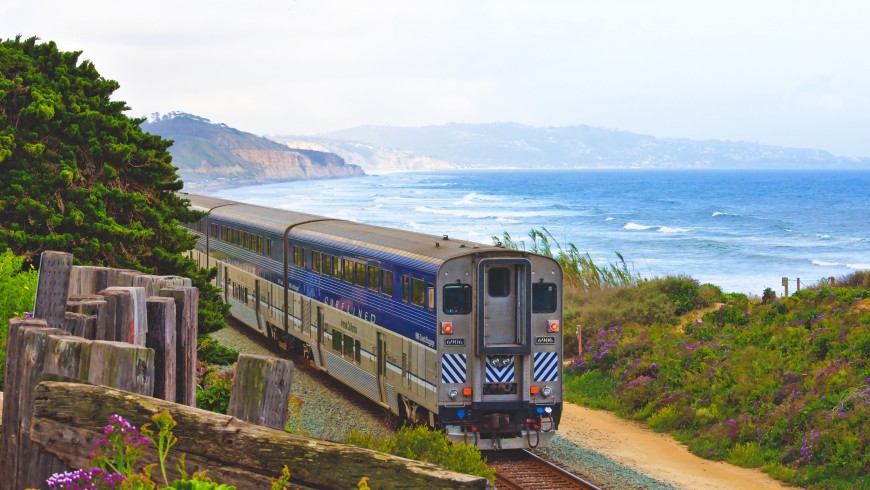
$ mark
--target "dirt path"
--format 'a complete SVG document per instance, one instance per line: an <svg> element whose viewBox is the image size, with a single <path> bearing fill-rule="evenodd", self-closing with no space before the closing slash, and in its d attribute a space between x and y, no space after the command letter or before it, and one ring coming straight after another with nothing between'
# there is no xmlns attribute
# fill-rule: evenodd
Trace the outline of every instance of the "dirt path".
<svg viewBox="0 0 870 490"><path fill-rule="evenodd" d="M684 489L715 490L746 489L779 489L790 488L776 481L759 470L742 468L721 462L708 461L690 453L687 448L666 435L654 432L637 423L621 419L609 412L592 410L565 402L558 435L584 448L596 451L615 461L631 467L640 473Z"/></svg>

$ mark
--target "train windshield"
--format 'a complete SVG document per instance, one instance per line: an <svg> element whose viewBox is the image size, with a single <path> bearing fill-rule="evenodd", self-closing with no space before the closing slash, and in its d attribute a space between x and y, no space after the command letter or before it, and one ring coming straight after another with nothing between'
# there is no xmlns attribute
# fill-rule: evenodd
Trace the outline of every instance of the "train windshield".
<svg viewBox="0 0 870 490"><path fill-rule="evenodd" d="M547 283L539 282L532 285L532 309L533 313L551 313L556 311L557 307L557 289L555 283Z"/></svg>
<svg viewBox="0 0 870 490"><path fill-rule="evenodd" d="M443 287L443 312L446 314L467 314L471 312L472 290L470 284L448 284Z"/></svg>

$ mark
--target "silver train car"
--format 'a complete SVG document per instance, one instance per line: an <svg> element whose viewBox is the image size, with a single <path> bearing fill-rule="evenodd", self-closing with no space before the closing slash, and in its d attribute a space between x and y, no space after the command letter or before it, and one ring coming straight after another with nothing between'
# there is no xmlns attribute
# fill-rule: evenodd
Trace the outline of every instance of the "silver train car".
<svg viewBox="0 0 870 490"><path fill-rule="evenodd" d="M190 254L202 267L217 267L217 280L234 317L255 331L289 349L301 349L318 368L407 421L427 424L445 431L452 440L468 442L483 450L545 447L559 424L562 406L562 270L556 261L539 255L455 239L369 225L185 193L191 207L207 214L201 221L184 225L199 236L197 246Z"/></svg>

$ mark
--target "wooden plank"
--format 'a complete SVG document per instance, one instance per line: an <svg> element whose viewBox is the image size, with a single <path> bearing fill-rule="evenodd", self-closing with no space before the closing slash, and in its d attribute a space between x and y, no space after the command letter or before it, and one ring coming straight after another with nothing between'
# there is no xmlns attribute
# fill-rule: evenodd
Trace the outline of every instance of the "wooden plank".
<svg viewBox="0 0 870 490"><path fill-rule="evenodd" d="M146 341L146 346L154 350L155 378L154 397L169 401L176 401L176 348L177 344L176 337L176 311L174 298L152 296L147 299L147 309L148 329Z"/></svg>
<svg viewBox="0 0 870 490"><path fill-rule="evenodd" d="M115 388L147 396L152 396L154 389L154 350L122 342L102 341L92 341L87 381L92 384Z"/></svg>
<svg viewBox="0 0 870 490"><path fill-rule="evenodd" d="M9 320L7 334L7 355L5 369L5 384L4 391L2 423L3 430L0 439L0 461L2 465L0 474L12 476L15 472L18 458L19 430L19 404L23 383L22 364L24 339L23 330L29 327L46 328L47 324L44 319L14 318ZM10 484L10 478L0 478L0 489L14 489Z"/></svg>
<svg viewBox="0 0 870 490"><path fill-rule="evenodd" d="M73 258L72 254L62 252L46 251L41 254L38 282L34 312L34 317L45 319L49 327L56 328L62 328L63 326Z"/></svg>
<svg viewBox="0 0 870 490"><path fill-rule="evenodd" d="M87 315L85 322L83 332L73 332L73 334L79 336L92 340L97 339L97 327L101 322L105 322L106 301L103 296L94 294L95 295L71 295L67 303L67 311Z"/></svg>
<svg viewBox="0 0 870 490"><path fill-rule="evenodd" d="M130 286L130 284L124 284L129 276L130 272L134 275L138 275L138 272L125 269L109 269L106 273L106 287L119 287ZM122 275L125 277L122 280Z"/></svg>
<svg viewBox="0 0 870 490"><path fill-rule="evenodd" d="M142 272L136 271L126 270L128 271L122 271L118 274L117 278L118 284L114 287L133 287L133 282L136 276L144 275Z"/></svg>
<svg viewBox="0 0 870 490"><path fill-rule="evenodd" d="M92 341L79 337L50 335L47 341L43 373L56 375L87 382L90 366L90 358Z"/></svg>
<svg viewBox="0 0 870 490"><path fill-rule="evenodd" d="M69 296L80 295L92 295L99 291L108 287L108 277L110 269L105 267L93 266L73 266L72 268L69 289Z"/></svg>
<svg viewBox="0 0 870 490"><path fill-rule="evenodd" d="M178 442L171 452L167 468L175 478L174 464L179 453L187 453L188 472L209 468L209 478L244 489L268 488L270 480L279 475L284 464L291 468L291 486L322 488L354 488L363 476L369 477L372 487L404 489L435 488L464 488L487 489L493 488L486 479L452 472L437 466L346 445L308 438L244 422L232 417L154 399L87 385L45 381L38 386L32 436L36 442L71 466L87 465L90 448L80 442L97 440L110 415L119 414L137 427L149 421L152 415L167 410L179 424L173 429ZM154 453L150 451L145 463L154 460Z"/></svg>
<svg viewBox="0 0 870 490"><path fill-rule="evenodd" d="M176 402L190 406L195 406L196 400L196 350L198 323L198 288L177 286L160 290L159 295L163 297L170 297L174 299L176 310L176 372L177 376L176 385Z"/></svg>
<svg viewBox="0 0 870 490"><path fill-rule="evenodd" d="M14 395L15 413L8 426L4 423L4 437L6 430L14 431L15 445L4 447L10 452L16 453L9 460L4 472L10 481L9 489L26 488L30 486L27 478L28 470L36 461L38 450L31 442L30 435L32 412L36 387L39 377L43 370L45 358L45 348L49 335L67 335L65 331L60 329L26 325L17 330L14 347L20 354L16 359L17 363L7 375L15 378L15 393L6 393L10 398ZM53 466L50 457L46 464Z"/></svg>
<svg viewBox="0 0 870 490"><path fill-rule="evenodd" d="M140 287L110 287L103 290L98 294L103 295L107 303L106 310L106 318L98 324L97 340L122 341L141 346L145 346L147 331L147 320L145 290Z"/></svg>
<svg viewBox="0 0 870 490"><path fill-rule="evenodd" d="M63 329L71 334L71 335L82 336L84 332L86 323L89 316L87 315L67 311L65 312Z"/></svg>
<svg viewBox="0 0 870 490"><path fill-rule="evenodd" d="M288 402L293 378L294 364L288 360L271 357L242 354L238 358L227 414L251 423L282 430L286 421Z"/></svg>

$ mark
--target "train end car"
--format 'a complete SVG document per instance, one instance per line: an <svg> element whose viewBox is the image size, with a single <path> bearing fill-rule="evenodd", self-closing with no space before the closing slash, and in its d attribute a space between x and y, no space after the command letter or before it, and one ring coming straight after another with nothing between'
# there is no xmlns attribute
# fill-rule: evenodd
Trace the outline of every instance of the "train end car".
<svg viewBox="0 0 870 490"><path fill-rule="evenodd" d="M444 263L439 272L440 288L438 328L438 348L440 359L440 377L438 419L452 440L472 443L482 450L532 448L547 445L559 423L562 405L562 338L561 295L562 273L559 263L549 258L517 251L499 250L458 257Z"/></svg>
<svg viewBox="0 0 870 490"><path fill-rule="evenodd" d="M304 351L318 368L409 422L440 428L454 441L470 443L483 450L545 447L559 425L562 409L562 270L554 259L522 251L352 222L187 194L193 208L207 213L201 222L184 225L200 236L192 255L203 267L218 267L217 281L234 316L254 331L284 346Z"/></svg>

